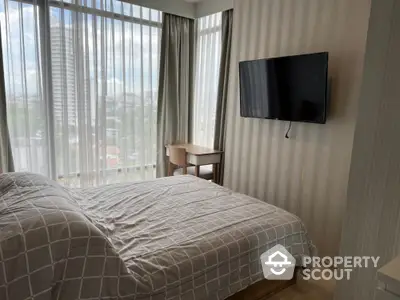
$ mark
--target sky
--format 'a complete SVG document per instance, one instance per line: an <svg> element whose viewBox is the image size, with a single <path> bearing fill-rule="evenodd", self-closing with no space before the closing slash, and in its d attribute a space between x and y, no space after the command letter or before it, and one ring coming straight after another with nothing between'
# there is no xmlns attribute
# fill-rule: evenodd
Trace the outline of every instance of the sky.
<svg viewBox="0 0 400 300"><path fill-rule="evenodd" d="M161 36L161 30L151 26L151 35L149 26L120 21L81 13L76 14L67 9L52 6L50 13L51 38L53 69L62 68L62 61L71 62L66 71L58 74L66 74L80 70L85 77L87 84L93 84L97 79L97 83L107 82L108 95L117 95L123 92L124 82L126 91L140 94L142 86L142 73L144 79L143 86L144 90L156 89L158 79L159 43ZM40 72L39 33L38 18L34 18L37 12L32 5L9 0L0 0L0 20L7 95L25 95L32 96L37 95L40 89ZM113 0L103 0L103 6L106 10L131 15L161 22L161 12L128 4ZM100 9L101 1L79 1L85 5L90 2L87 6L94 4ZM105 69L107 73L105 79L101 77L102 55ZM74 39L74 33L79 35L80 43L75 43L79 39ZM97 49L98 61L95 60L94 49ZM86 72L87 61L90 71ZM101 46L102 36L105 42ZM81 57L76 53L84 53ZM101 51L107 48L107 53ZM62 48L67 49L63 54ZM97 77L95 71L97 65Z"/></svg>

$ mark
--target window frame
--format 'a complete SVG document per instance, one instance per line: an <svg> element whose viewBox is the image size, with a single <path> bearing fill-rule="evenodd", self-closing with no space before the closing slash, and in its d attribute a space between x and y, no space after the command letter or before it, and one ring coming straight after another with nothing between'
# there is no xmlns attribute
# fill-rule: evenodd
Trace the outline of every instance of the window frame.
<svg viewBox="0 0 400 300"><path fill-rule="evenodd" d="M51 43L50 38L51 27L50 23L51 13L51 8L56 8L68 10L72 12L87 14L98 17L102 17L114 20L131 23L143 26L148 26L157 30L162 29L162 19L160 22L148 20L109 11L99 9L77 4L54 0L4 0L31 5L37 7L39 34L39 43L40 56L39 60L40 70L40 76L42 79L43 99L46 116L45 135L48 142L47 153L49 160L48 171L49 177L55 180L59 180L73 176L80 177L80 172L72 172L69 174L57 174L56 159L55 124L53 110L54 112L53 91L52 66ZM100 172L116 171L121 174L125 169L128 172L142 169L138 166L136 167L114 168L99 169ZM148 165L144 162L144 169L155 168L156 164ZM132 2L127 4L135 5Z"/></svg>
<svg viewBox="0 0 400 300"><path fill-rule="evenodd" d="M197 37L196 50L196 66L195 87L194 102L193 113L194 119L193 119L191 128L192 132L192 140L198 143L203 146L214 148L212 144L208 145L208 143L204 144L205 143L200 144L196 138L196 131L198 134L199 124L200 124L198 115L200 111L197 106L198 106L197 101L205 98L210 99L207 95L202 95L202 97L198 97L199 87L199 83L204 83L201 79L204 75L202 71L203 66L198 64L200 59L211 59L206 55L202 56L200 52L203 48L202 47L201 39L209 39L213 37L213 35L220 35L220 38L222 38L222 11L211 15L209 15L197 20ZM209 21L204 21L203 25L200 24L202 18L210 18L216 15L220 15L220 22L216 22L212 27L207 27ZM217 99L215 98L216 102L211 104L217 106ZM222 57L220 52L215 55L219 55L219 59ZM220 64L217 65L219 75L219 71ZM215 119L211 122L215 123ZM211 103L207 103L208 106ZM206 62L202 61L203 64ZM221 43L223 41L220 39ZM205 113L203 115L208 113L209 112Z"/></svg>

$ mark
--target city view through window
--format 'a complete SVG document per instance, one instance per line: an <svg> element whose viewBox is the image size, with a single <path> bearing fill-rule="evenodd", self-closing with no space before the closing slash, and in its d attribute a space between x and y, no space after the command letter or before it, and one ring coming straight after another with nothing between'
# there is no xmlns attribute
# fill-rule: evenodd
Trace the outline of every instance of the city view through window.
<svg viewBox="0 0 400 300"><path fill-rule="evenodd" d="M193 132L193 143L210 148L214 148L214 135L216 116L218 89L219 72L220 70L221 49L222 13L217 13L199 19L197 23L197 34L198 38L197 43L195 93L194 97L193 114L194 119L192 128Z"/></svg>
<svg viewBox="0 0 400 300"><path fill-rule="evenodd" d="M16 170L42 173L70 186L82 187L129 180L149 179L155 177L156 146L157 95L161 30L161 12L113 0L79 1L50 1L48 8L40 1L24 2L0 0L0 16L9 127Z"/></svg>

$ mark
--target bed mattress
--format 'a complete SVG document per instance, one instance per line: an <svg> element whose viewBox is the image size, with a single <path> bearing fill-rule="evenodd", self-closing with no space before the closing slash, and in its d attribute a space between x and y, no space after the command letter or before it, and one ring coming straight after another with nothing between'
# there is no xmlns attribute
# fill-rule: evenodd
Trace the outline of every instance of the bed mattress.
<svg viewBox="0 0 400 300"><path fill-rule="evenodd" d="M297 258L311 254L312 247L304 225L299 218L279 208L192 176L177 176L142 182L112 185L86 189L66 189L47 179L30 174L8 175L0 175L0 196L5 200L0 202L0 238L1 242L0 299L22 300L29 296L38 299L224 299L264 278L259 256L275 244L282 244ZM32 238L32 231L41 236L34 242L26 242ZM18 286L27 289L27 296L14 289ZM30 251L41 252L35 254L39 259L33 263ZM19 268L17 272L10 271L9 264ZM38 275L48 279L38 283ZM62 224L55 227L50 224Z"/></svg>

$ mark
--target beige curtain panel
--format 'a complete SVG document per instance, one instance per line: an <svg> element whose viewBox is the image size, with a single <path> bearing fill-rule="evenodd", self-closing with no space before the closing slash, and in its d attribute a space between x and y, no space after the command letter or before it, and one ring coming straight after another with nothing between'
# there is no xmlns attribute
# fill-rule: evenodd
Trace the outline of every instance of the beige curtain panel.
<svg viewBox="0 0 400 300"><path fill-rule="evenodd" d="M193 99L194 53L195 45L195 29L194 20L168 14L163 14L163 24L161 44L160 72L159 85L157 125L157 177L162 177L167 175L167 163L165 146L169 144L182 143L187 143L190 139L190 128L191 110Z"/></svg>
<svg viewBox="0 0 400 300"><path fill-rule="evenodd" d="M11 147L8 128L7 121L6 96L5 89L4 73L3 62L3 56L1 47L1 43L0 44L0 173L13 172L14 170ZM0 41L1 41L1 32L0 34Z"/></svg>
<svg viewBox="0 0 400 300"><path fill-rule="evenodd" d="M230 66L232 42L233 16L233 10L229 10L222 13L222 41L221 54L220 73L218 91L217 103L216 122L215 127L214 148L223 151L225 150L226 115L226 111L228 94L228 85L230 73ZM218 182L223 185L224 169L223 159L218 173Z"/></svg>

